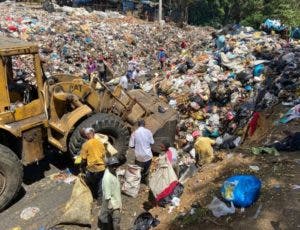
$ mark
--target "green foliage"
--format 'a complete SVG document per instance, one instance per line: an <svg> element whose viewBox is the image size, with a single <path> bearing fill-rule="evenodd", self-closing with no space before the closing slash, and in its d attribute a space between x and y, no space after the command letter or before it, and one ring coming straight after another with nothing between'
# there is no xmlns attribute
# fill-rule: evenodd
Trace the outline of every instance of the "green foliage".
<svg viewBox="0 0 300 230"><path fill-rule="evenodd" d="M300 24L300 2L297 0L287 0L289 1L283 0L272 0L270 1L269 2L265 4L264 15L268 16L268 17L281 19L281 21L287 25L294 26L299 26Z"/></svg>
<svg viewBox="0 0 300 230"><path fill-rule="evenodd" d="M261 23L267 18L276 19L280 19L284 24L292 26L300 26L300 0L194 0L184 4L182 9L188 6L188 19L189 23L197 25L211 25L217 27L231 23L240 23L244 25L251 26L258 28ZM180 5L180 2L186 2L184 1L173 1Z"/></svg>

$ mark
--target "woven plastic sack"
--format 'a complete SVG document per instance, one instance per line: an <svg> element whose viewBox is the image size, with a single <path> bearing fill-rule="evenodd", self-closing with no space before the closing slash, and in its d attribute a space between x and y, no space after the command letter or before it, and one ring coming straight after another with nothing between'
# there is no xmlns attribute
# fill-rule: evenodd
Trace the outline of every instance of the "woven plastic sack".
<svg viewBox="0 0 300 230"><path fill-rule="evenodd" d="M89 225L91 224L92 216L92 206L93 198L90 190L84 181L82 177L78 177L75 182L72 192L71 196L64 209L64 211L63 215L59 218L59 223L56 225L61 224L76 224Z"/></svg>
<svg viewBox="0 0 300 230"><path fill-rule="evenodd" d="M127 169L125 173L125 181L123 184L122 188L122 192L134 198L138 196L139 191L140 187L141 175L141 169L139 166L135 165L128 165Z"/></svg>
<svg viewBox="0 0 300 230"><path fill-rule="evenodd" d="M167 156L163 156L159 158L159 161L157 170L150 175L149 184L149 186L155 197L155 198L163 191L170 186L170 184L176 181L178 181L178 179L171 165L168 161L166 157Z"/></svg>
<svg viewBox="0 0 300 230"><path fill-rule="evenodd" d="M258 198L260 193L261 185L261 181L256 177L252 175L237 175L227 179L224 183L221 189L221 192L224 199L230 202L233 202L234 205L238 207L248 207L254 203Z"/></svg>

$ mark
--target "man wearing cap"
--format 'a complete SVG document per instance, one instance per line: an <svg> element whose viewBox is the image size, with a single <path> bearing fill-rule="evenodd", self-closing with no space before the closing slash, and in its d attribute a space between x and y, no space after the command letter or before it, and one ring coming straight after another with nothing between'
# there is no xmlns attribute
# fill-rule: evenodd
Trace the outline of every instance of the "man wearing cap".
<svg viewBox="0 0 300 230"><path fill-rule="evenodd" d="M213 161L214 157L213 149L212 145L216 144L215 143L215 141L207 137L201 137L199 131L195 131L192 135L196 140L194 146L196 153L196 165L199 165L199 161L201 160L201 164L207 163L211 163Z"/></svg>
<svg viewBox="0 0 300 230"><path fill-rule="evenodd" d="M142 169L142 181L145 182L145 180L149 172L149 170L153 156L152 154L151 147L154 143L153 135L149 129L145 128L145 122L143 119L139 119L141 120L138 120L138 129L133 132L130 139L129 145L130 147L135 149L135 164L141 167Z"/></svg>
<svg viewBox="0 0 300 230"><path fill-rule="evenodd" d="M81 146L80 156L82 160L82 165L86 167L86 176L87 184L89 185L94 196L100 204L102 195L102 179L104 174L105 166L105 152L106 152L104 144L100 141L95 138L95 132L93 128L85 128L83 131L84 137L88 140Z"/></svg>
<svg viewBox="0 0 300 230"><path fill-rule="evenodd" d="M121 193L121 188L120 183L116 174L116 170L119 164L119 160L115 157L111 157L107 159L106 165L107 167L104 174L102 186L103 194L102 201L102 205L99 217L99 224L101 227L101 229L108 229L119 230L120 228L121 215L120 212L122 208Z"/></svg>

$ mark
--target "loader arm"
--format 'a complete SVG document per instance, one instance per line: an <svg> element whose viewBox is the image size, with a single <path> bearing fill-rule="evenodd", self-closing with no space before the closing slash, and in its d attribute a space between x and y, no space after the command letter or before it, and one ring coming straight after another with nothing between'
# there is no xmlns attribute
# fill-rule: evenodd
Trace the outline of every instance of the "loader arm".
<svg viewBox="0 0 300 230"><path fill-rule="evenodd" d="M121 86L117 86L113 89L109 88L106 84L101 83L101 89L96 90L90 85L84 82L82 79L66 75L60 75L55 83L50 86L48 92L49 98L49 125L48 136L50 142L63 151L67 151L67 142L70 135L79 123L93 114L100 113L114 114L121 118L127 125L127 127L132 129L136 126L138 119L143 118L146 122L146 126L151 130L158 146L164 139L173 144L175 138L175 134L177 121L177 112L166 103L161 101L156 95L152 95L141 90L124 91ZM164 112L159 111L159 107L164 108Z"/></svg>

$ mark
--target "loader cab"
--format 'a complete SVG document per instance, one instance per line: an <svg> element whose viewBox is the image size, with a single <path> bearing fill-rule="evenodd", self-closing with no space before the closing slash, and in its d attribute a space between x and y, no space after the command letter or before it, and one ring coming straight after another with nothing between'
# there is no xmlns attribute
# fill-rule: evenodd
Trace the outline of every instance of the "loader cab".
<svg viewBox="0 0 300 230"><path fill-rule="evenodd" d="M6 124L22 120L39 115L44 113L43 98L42 92L43 86L42 70L37 45L19 40L4 37L0 37L0 113L0 123Z"/></svg>

